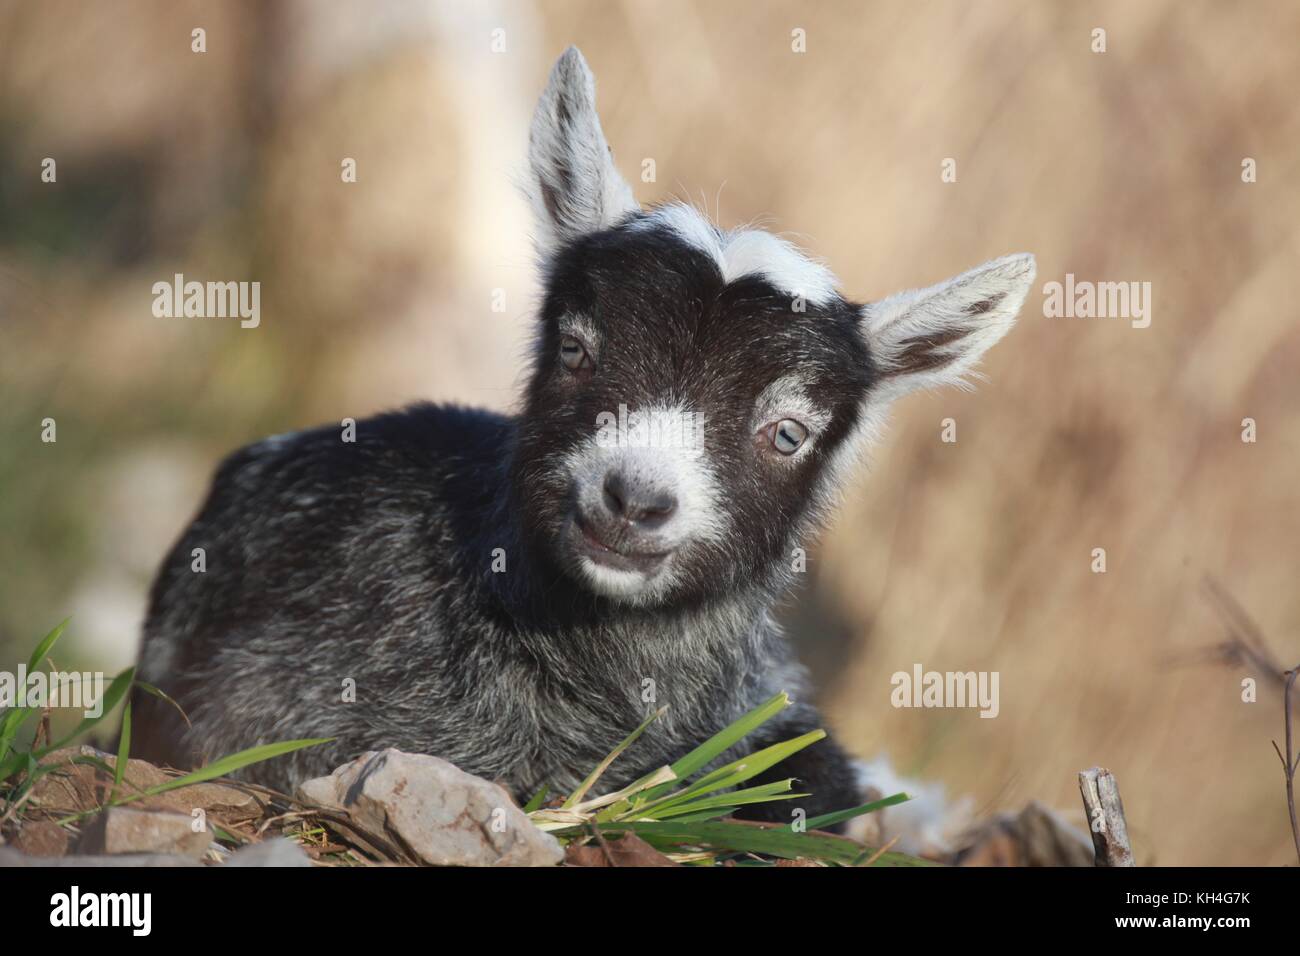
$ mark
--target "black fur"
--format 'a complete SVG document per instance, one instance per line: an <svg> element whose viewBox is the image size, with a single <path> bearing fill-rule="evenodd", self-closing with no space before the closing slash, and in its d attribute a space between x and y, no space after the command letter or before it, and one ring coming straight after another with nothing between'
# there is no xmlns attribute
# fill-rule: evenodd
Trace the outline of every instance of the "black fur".
<svg viewBox="0 0 1300 956"><path fill-rule="evenodd" d="M822 516L831 480L828 463L851 437L874 374L855 306L839 300L799 312L790 298L756 276L725 283L715 262L664 230L617 227L570 243L551 263L530 384L518 417L426 404L358 422L354 444L332 426L273 439L242 449L221 464L204 507L164 562L152 590L140 674L177 698L194 724L189 730L169 706L136 692L137 754L183 767L255 744L308 736L336 737L335 742L260 764L246 776L285 789L369 749L391 747L439 755L526 798L541 784L571 788L654 707L670 708L602 782L613 789L646 768L670 762L778 690L789 690L799 701L747 746L774 742L822 725L805 696L804 676L769 614L790 579L791 551ZM590 437L599 411L646 405L668 397L706 414L705 458L719 482L727 532L720 541L689 541L676 556L672 588L650 602L632 603L595 594L574 570L561 533L575 504L563 469L566 456ZM810 398L830 416L811 452L796 463L774 462L750 430L755 400L773 380L798 371ZM857 803L851 766L828 739L766 777L796 776L813 798L796 802L810 816ZM600 337L594 372L577 377L557 360L564 315L585 315ZM191 571L194 548L205 549L206 572ZM763 811L788 820L791 807L770 803ZM493 573L494 549L504 549L506 571ZM356 703L342 700L348 678L356 681Z"/></svg>

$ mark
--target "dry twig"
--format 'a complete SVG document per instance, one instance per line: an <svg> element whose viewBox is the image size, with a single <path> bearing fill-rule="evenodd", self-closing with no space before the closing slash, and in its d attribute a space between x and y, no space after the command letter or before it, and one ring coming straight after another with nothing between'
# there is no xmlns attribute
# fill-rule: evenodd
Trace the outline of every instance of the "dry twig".
<svg viewBox="0 0 1300 956"><path fill-rule="evenodd" d="M1300 674L1300 665L1286 672L1284 703L1285 735L1286 753L1285 757L1275 741L1271 742L1283 765L1290 822L1298 858L1300 858L1300 828L1297 824L1297 815L1295 797L1295 776L1300 763L1300 752L1293 750L1293 725L1292 694L1297 678Z"/></svg>
<svg viewBox="0 0 1300 956"><path fill-rule="evenodd" d="M1095 865L1101 867L1130 867L1135 865L1122 804L1116 780L1109 770L1096 767L1078 774L1079 783L1095 851Z"/></svg>

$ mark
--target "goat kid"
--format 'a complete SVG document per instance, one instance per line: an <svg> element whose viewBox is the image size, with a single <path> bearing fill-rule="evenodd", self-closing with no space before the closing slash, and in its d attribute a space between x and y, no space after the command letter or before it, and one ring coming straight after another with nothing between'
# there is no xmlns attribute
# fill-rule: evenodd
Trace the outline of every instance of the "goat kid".
<svg viewBox="0 0 1300 956"><path fill-rule="evenodd" d="M721 231L689 205L667 204L643 211L617 171L597 117L593 76L573 47L556 62L531 126L528 185L545 285L529 382L517 416L423 404L356 423L354 442L330 426L268 439L234 453L219 467L205 505L160 568L144 630L139 676L172 694L189 714L190 726L150 695L135 695L137 754L183 767L256 744L315 735L336 740L252 767L246 777L286 790L369 749L390 747L437 755L526 797L543 784L566 792L648 713L665 704L668 711L604 777L611 790L676 758L772 694L786 689L799 701L741 747L757 748L821 726L800 667L772 619L772 607L793 580L796 550L824 520L852 464L877 436L890 403L915 388L963 383L982 354L1008 331L1034 279L1034 259L1022 254L997 259L941 284L862 306L843 298L830 271L781 239L760 230ZM797 777L809 816L857 804L860 790L853 766L833 739L823 739L758 781ZM788 821L791 807L770 802L756 812ZM205 549L206 571L191 569L195 548Z"/></svg>

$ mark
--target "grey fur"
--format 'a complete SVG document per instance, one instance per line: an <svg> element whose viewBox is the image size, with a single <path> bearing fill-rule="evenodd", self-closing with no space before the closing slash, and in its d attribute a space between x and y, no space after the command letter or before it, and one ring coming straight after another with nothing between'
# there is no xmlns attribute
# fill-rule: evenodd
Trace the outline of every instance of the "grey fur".
<svg viewBox="0 0 1300 956"><path fill-rule="evenodd" d="M669 710L605 776L611 789L674 759L782 689L798 702L739 749L757 747L822 726L799 667L771 615L792 580L791 554L825 521L850 459L875 436L887 404L910 387L957 381L1009 327L1032 278L1032 258L1004 259L940 286L864 308L839 297L818 267L801 267L794 247L748 239L728 252L708 237L724 235L683 208L669 214L622 208L631 193L615 171L595 112L594 83L579 53L572 49L558 62L534 123L531 153L546 287L530 383L517 416L422 405L358 422L353 443L336 426L272 438L235 453L219 468L206 504L165 561L152 590L139 674L180 700L193 726L152 697L136 692L136 753L183 767L260 743L317 736L335 740L256 766L246 776L286 790L365 751L390 747L437 755L526 797L543 784L568 791L654 708ZM591 442L598 414L621 407L685 407L708 422L697 457L642 472L640 493L679 505L639 525L621 513L570 465ZM839 747L828 738L759 779L795 777L813 796L798 803L811 816L857 800L855 775ZM593 588L591 530L618 555L665 551L662 566L623 591ZM800 417L809 437L795 454L778 454L763 436L770 419ZM579 334L592 364L573 369L557 360ZM758 811L787 820L791 807L768 803ZM818 298L791 301L810 276ZM206 571L190 568L195 547L206 551ZM621 464L617 455L599 459L612 474Z"/></svg>

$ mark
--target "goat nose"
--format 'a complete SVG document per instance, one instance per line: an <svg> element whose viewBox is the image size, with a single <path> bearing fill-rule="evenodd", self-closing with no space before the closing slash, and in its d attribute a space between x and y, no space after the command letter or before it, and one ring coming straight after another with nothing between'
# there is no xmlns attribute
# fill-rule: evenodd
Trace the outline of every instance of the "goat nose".
<svg viewBox="0 0 1300 956"><path fill-rule="evenodd" d="M664 523L676 510L678 500L672 493L659 489L630 486L619 471L613 470L606 474L603 484L603 501L611 514L632 524L644 527L656 527Z"/></svg>

